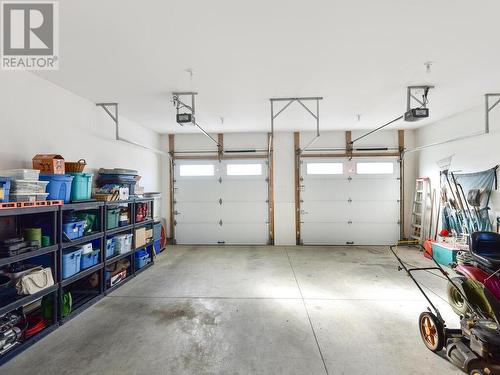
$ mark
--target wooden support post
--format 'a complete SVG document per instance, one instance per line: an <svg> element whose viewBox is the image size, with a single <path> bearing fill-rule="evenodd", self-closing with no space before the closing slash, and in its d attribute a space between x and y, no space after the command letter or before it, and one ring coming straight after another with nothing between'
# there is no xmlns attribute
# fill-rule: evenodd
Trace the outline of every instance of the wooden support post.
<svg viewBox="0 0 500 375"><path fill-rule="evenodd" d="M402 241L405 237L405 206L404 201L405 197L404 190L404 162L403 155L405 147L405 137L404 130L398 130L398 143L399 151L400 173L400 238Z"/></svg>
<svg viewBox="0 0 500 375"><path fill-rule="evenodd" d="M268 158L268 208L269 230L269 244L274 246L275 240L275 230L274 221L275 223L274 214L274 161L273 142L274 142L272 133L268 133L268 151L269 149Z"/></svg>
<svg viewBox="0 0 500 375"><path fill-rule="evenodd" d="M301 218L300 212L301 208L300 199L300 183L301 185L300 176L300 133L295 131L294 136L294 152L295 174L295 211L296 245L301 245L301 229L300 222Z"/></svg>
<svg viewBox="0 0 500 375"><path fill-rule="evenodd" d="M169 161L169 200L170 208L169 221L169 225L170 239L171 243L175 244L175 227L174 223L175 219L174 210L175 212L174 203L174 172L175 150L175 138L174 134L168 134L169 144L169 152L170 156Z"/></svg>
<svg viewBox="0 0 500 375"><path fill-rule="evenodd" d="M224 136L222 133L218 133L218 155L219 161L221 161L223 157L224 147Z"/></svg>
<svg viewBox="0 0 500 375"><path fill-rule="evenodd" d="M353 146L351 142L352 142L352 133L351 131L347 131L345 132L346 144L346 154L350 157L352 156Z"/></svg>

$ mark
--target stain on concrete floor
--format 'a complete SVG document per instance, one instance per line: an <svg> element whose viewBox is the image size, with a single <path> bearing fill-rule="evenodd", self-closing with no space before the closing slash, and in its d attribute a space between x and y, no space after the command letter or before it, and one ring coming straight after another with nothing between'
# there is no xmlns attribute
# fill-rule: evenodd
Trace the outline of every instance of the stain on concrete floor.
<svg viewBox="0 0 500 375"><path fill-rule="evenodd" d="M155 323L159 325L171 324L176 322L185 321L190 321L204 325L217 325L218 319L220 313L207 309L201 303L194 306L192 301L187 301L155 310L151 313L156 319Z"/></svg>

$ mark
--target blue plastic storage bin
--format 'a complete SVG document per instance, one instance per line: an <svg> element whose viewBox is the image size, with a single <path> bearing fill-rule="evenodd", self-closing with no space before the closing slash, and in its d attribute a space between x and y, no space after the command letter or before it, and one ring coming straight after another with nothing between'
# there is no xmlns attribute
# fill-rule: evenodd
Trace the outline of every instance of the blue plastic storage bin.
<svg viewBox="0 0 500 375"><path fill-rule="evenodd" d="M153 236L154 240L160 240L161 238L161 227L162 227L161 223L155 223L153 227Z"/></svg>
<svg viewBox="0 0 500 375"><path fill-rule="evenodd" d="M64 223L63 226L63 231L67 238L71 240L79 238L83 236L85 227L86 221L71 221L73 222Z"/></svg>
<svg viewBox="0 0 500 375"><path fill-rule="evenodd" d="M49 181L49 184L47 185L46 192L49 193L48 200L62 200L66 203L70 203L71 193L71 188L73 176L61 174L40 174L39 180L44 181Z"/></svg>
<svg viewBox="0 0 500 375"><path fill-rule="evenodd" d="M62 278L65 279L70 277L74 275L79 272L80 272L81 268L81 263L82 249L68 249L63 252L62 257Z"/></svg>
<svg viewBox="0 0 500 375"><path fill-rule="evenodd" d="M148 252L145 250L141 250L135 253L135 269L138 270L150 263L151 259Z"/></svg>
<svg viewBox="0 0 500 375"><path fill-rule="evenodd" d="M85 173L69 173L73 178L71 185L71 193L70 195L71 201L88 200L91 198L91 191L93 174Z"/></svg>
<svg viewBox="0 0 500 375"><path fill-rule="evenodd" d="M115 243L113 239L114 238L111 238L106 240L106 259L109 258L113 257L115 254Z"/></svg>
<svg viewBox="0 0 500 375"><path fill-rule="evenodd" d="M11 178L9 177L0 177L0 202L9 202L10 191L11 183Z"/></svg>
<svg viewBox="0 0 500 375"><path fill-rule="evenodd" d="M160 253L161 249L161 240L155 240L153 245L154 247L155 253L158 254Z"/></svg>
<svg viewBox="0 0 500 375"><path fill-rule="evenodd" d="M81 269L83 270L91 267L95 265L99 262L99 256L100 250L98 249L91 252L93 253L83 254L81 256Z"/></svg>

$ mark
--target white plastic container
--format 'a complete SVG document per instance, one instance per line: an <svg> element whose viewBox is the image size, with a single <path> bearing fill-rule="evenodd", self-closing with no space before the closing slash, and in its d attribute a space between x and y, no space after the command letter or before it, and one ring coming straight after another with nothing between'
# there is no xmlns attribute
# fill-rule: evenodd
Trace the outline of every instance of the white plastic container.
<svg viewBox="0 0 500 375"><path fill-rule="evenodd" d="M10 170L4 170L0 171L0 176L5 177L10 177L16 180L38 181L40 172L39 170L31 169L12 169Z"/></svg>
<svg viewBox="0 0 500 375"><path fill-rule="evenodd" d="M83 255L89 254L93 252L93 250L92 243L88 243L81 246L82 254Z"/></svg>
<svg viewBox="0 0 500 375"><path fill-rule="evenodd" d="M13 193L11 192L9 196L10 196L10 201L15 202L29 202L42 201L46 201L49 194L47 193Z"/></svg>
<svg viewBox="0 0 500 375"><path fill-rule="evenodd" d="M43 194L46 192L46 188L49 182L50 181L43 181L21 180L13 180L11 187L11 192L16 193L28 193Z"/></svg>
<svg viewBox="0 0 500 375"><path fill-rule="evenodd" d="M144 197L151 198L153 198L153 217L154 221L160 221L161 217L160 215L161 211L162 194L157 192L150 192L148 193L144 193Z"/></svg>
<svg viewBox="0 0 500 375"><path fill-rule="evenodd" d="M122 254L130 252L132 249L132 241L133 235L131 234L121 234L123 235L118 235L112 238L115 244L115 254Z"/></svg>

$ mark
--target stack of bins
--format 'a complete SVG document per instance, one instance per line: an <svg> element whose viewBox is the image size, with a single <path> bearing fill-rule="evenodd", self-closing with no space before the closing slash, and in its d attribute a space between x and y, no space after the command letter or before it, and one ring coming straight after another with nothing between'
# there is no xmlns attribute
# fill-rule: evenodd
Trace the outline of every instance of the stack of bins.
<svg viewBox="0 0 500 375"><path fill-rule="evenodd" d="M4 176L11 179L9 197L10 201L23 202L42 201L46 200L48 195L46 191L47 182L39 181L39 171L31 169L13 169L13 170L0 171L0 176Z"/></svg>
<svg viewBox="0 0 500 375"><path fill-rule="evenodd" d="M9 177L0 177L0 202L9 202L10 196L11 178Z"/></svg>
<svg viewBox="0 0 500 375"><path fill-rule="evenodd" d="M107 169L101 168L99 171L99 175L97 179L97 187L104 190L111 190L123 187L128 188L129 195L135 195L135 187L140 177L138 174L138 171L134 170L120 169Z"/></svg>

